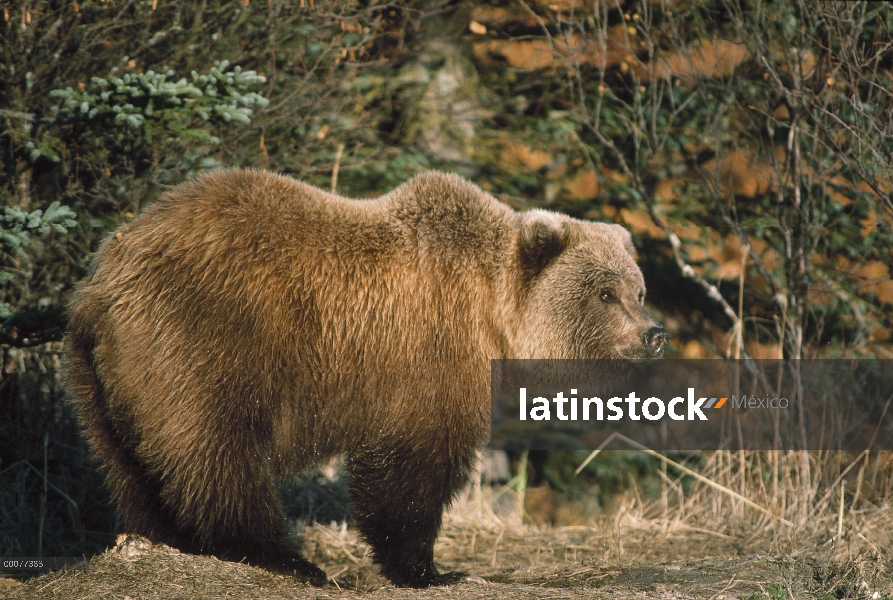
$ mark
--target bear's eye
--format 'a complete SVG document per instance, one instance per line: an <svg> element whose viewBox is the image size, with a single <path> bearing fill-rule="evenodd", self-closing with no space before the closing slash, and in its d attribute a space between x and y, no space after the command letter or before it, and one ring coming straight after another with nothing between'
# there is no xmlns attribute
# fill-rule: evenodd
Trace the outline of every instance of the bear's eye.
<svg viewBox="0 0 893 600"><path fill-rule="evenodd" d="M601 291L599 296L602 301L608 303L616 301L616 297L610 289Z"/></svg>
<svg viewBox="0 0 893 600"><path fill-rule="evenodd" d="M643 305L644 303L645 294L644 293L640 293L638 299L640 305Z"/></svg>

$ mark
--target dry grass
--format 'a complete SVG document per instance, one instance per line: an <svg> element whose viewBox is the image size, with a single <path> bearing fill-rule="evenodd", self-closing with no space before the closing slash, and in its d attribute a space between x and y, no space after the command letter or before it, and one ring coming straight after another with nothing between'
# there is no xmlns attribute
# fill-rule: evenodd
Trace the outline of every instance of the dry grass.
<svg viewBox="0 0 893 600"><path fill-rule="evenodd" d="M245 565L222 562L214 558L186 555L164 546L154 546L134 537L122 541L116 548L92 560L90 570L49 573L0 590L1 598L132 598L349 598L379 596L398 598L620 598L636 596L710 598L893 598L891 548L893 513L889 506L891 454L847 456L832 454L716 452L702 455L698 472L709 484L667 467L661 498L646 498L634 488L619 499L613 512L593 516L584 527L534 527L522 520L525 489L518 479L503 487L469 486L447 515L434 553L442 570L465 570L473 577L464 583L436 590L397 590L379 575L367 546L347 524L313 524L303 529L304 552L330 575L331 586L319 590ZM740 499L738 495L763 509L757 510Z"/></svg>

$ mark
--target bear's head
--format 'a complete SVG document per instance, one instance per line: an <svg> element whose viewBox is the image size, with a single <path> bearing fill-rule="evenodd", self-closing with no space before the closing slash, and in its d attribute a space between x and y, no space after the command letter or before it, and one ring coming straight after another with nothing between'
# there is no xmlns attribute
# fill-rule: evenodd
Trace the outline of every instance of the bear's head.
<svg viewBox="0 0 893 600"><path fill-rule="evenodd" d="M543 210L533 210L520 215L517 257L520 275L518 313L520 321L516 330L515 348L521 358L647 359L661 357L669 339L668 332L644 309L645 287L643 277L633 258L634 250L629 232L619 225L587 222Z"/></svg>

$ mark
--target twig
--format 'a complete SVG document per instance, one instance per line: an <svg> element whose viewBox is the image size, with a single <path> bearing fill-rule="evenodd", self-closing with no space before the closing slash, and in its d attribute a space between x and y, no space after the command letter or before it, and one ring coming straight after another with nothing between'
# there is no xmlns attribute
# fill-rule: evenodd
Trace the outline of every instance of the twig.
<svg viewBox="0 0 893 600"><path fill-rule="evenodd" d="M345 146L343 143L338 145L332 173L331 192L336 194L338 175L339 171L340 163Z"/></svg>
<svg viewBox="0 0 893 600"><path fill-rule="evenodd" d="M838 515L837 538L838 542L841 538L843 530L844 504L845 496L845 489L846 479L842 480L841 479L839 508Z"/></svg>
<svg viewBox="0 0 893 600"><path fill-rule="evenodd" d="M491 562L491 568L495 568L496 564L497 555L498 549L499 544L504 534L504 530L500 530L500 531L494 545L493 554Z"/></svg>
<svg viewBox="0 0 893 600"><path fill-rule="evenodd" d="M575 471L575 475L578 475L588 463L596 457L618 434L614 433L607 438L594 450L587 457Z"/></svg>
<svg viewBox="0 0 893 600"><path fill-rule="evenodd" d="M11 118L24 120L29 122L34 121L35 115L31 113L27 113L23 112L5 109L0 109L0 116Z"/></svg>
<svg viewBox="0 0 893 600"><path fill-rule="evenodd" d="M47 474L48 470L47 450L49 441L49 432L44 435L43 455L44 461L43 488L41 497L40 508L40 515L38 531L38 557L43 557L43 535L45 523L46 511L47 488L48 478Z"/></svg>
<svg viewBox="0 0 893 600"><path fill-rule="evenodd" d="M725 593L727 591L735 587L735 577L734 574L728 583L727 583L725 587L711 597L710 600L714 600Z"/></svg>
<svg viewBox="0 0 893 600"><path fill-rule="evenodd" d="M342 589L336 580L336 577L340 576L346 572L349 568L349 566L345 566L340 570L336 573L330 576L329 575L329 580L331 580L340 591Z"/></svg>
<svg viewBox="0 0 893 600"><path fill-rule="evenodd" d="M43 479L45 483L62 497L76 510L79 508L77 503L71 497L49 481L47 477L42 472L32 465L26 460L20 460L4 469L0 474L4 473L19 465L23 465L27 467Z"/></svg>
<svg viewBox="0 0 893 600"><path fill-rule="evenodd" d="M342 547L341 549L347 557L350 560L357 565L360 561L360 559L358 559L354 556L351 553L346 547Z"/></svg>

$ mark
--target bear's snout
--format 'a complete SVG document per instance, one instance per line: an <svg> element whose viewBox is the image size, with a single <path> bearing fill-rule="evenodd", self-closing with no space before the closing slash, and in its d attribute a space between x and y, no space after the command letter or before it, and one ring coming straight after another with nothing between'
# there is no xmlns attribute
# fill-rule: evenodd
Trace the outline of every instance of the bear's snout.
<svg viewBox="0 0 893 600"><path fill-rule="evenodd" d="M644 344L652 357L657 358L661 357L667 344L669 343L670 337L667 331L663 327L655 326L646 331L643 337Z"/></svg>

